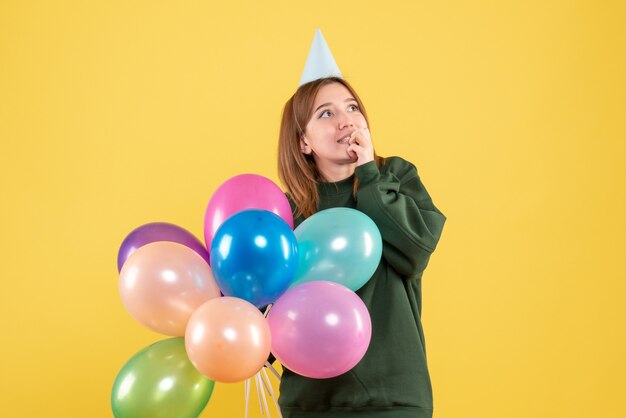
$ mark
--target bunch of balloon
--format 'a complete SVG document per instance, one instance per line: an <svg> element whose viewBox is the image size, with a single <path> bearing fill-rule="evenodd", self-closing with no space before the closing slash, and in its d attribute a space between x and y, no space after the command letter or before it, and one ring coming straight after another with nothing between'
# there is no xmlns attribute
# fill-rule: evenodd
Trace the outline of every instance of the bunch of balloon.
<svg viewBox="0 0 626 418"><path fill-rule="evenodd" d="M210 198L204 217L205 246L188 231L175 225L164 223L146 224L132 231L123 242L118 254L119 288L124 306L138 322L156 332L174 337L153 344L138 352L123 366L114 383L111 398L113 412L116 418L155 417L198 417L210 399L215 382L245 382L246 417L252 377L256 385L260 401L269 417L265 391L276 401L264 364L276 373L267 360L271 353L286 367L299 374L314 378L330 378L347 372L359 362L367 350L371 337L371 322L367 308L355 292L368 281L378 266L382 253L382 239L374 221L355 209L339 208L321 211L308 218L293 231L292 207L281 189L269 179L252 173L231 178L220 186Z"/></svg>

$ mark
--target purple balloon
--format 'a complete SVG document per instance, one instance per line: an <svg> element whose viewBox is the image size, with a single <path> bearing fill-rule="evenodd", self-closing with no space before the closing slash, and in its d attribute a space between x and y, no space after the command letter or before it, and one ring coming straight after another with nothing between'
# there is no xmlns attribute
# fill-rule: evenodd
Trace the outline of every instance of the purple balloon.
<svg viewBox="0 0 626 418"><path fill-rule="evenodd" d="M371 321L369 313L365 305L358 295L346 287L337 283L324 281L312 281L297 286L287 291L278 299L269 312L268 319L272 340L272 353L284 366L296 373L311 378L331 378L349 371L361 360L368 348L371 338Z"/></svg>
<svg viewBox="0 0 626 418"><path fill-rule="evenodd" d="M207 251L203 244L192 234L183 228L173 224L160 222L143 225L135 229L124 239L119 250L117 259L118 271L121 271L123 264L130 255L139 248L152 242L163 241L175 242L186 246L194 251L202 257L209 264L209 256Z"/></svg>

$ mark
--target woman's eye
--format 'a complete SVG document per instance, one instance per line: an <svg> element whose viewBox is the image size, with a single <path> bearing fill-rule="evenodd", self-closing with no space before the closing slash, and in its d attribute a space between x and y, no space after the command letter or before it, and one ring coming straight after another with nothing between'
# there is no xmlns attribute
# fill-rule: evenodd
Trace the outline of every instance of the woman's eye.
<svg viewBox="0 0 626 418"><path fill-rule="evenodd" d="M330 111L328 110L326 110L322 112L319 117L321 118L322 117L326 117L330 116Z"/></svg>
<svg viewBox="0 0 626 418"><path fill-rule="evenodd" d="M359 107L357 105L353 104L351 105L350 105L348 109L352 109L352 111L358 111L359 109Z"/></svg>

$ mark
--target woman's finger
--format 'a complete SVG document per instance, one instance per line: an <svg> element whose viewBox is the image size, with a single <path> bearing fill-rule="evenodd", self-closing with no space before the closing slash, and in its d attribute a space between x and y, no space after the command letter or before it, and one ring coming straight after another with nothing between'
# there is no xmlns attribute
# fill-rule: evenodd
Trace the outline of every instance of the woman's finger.
<svg viewBox="0 0 626 418"><path fill-rule="evenodd" d="M371 145L367 146L363 143L352 142L354 143L350 143L347 149L349 155L352 157L352 153L357 156L357 165L363 164L370 161L374 159L373 147Z"/></svg>
<svg viewBox="0 0 626 418"><path fill-rule="evenodd" d="M349 153L351 153L357 156L357 158L362 159L366 154L364 148L360 146L357 144L351 144L347 149Z"/></svg>
<svg viewBox="0 0 626 418"><path fill-rule="evenodd" d="M366 128L359 128L352 133L348 141L350 143L356 143L360 145L366 145L366 146L371 144L371 139L369 135L369 130Z"/></svg>

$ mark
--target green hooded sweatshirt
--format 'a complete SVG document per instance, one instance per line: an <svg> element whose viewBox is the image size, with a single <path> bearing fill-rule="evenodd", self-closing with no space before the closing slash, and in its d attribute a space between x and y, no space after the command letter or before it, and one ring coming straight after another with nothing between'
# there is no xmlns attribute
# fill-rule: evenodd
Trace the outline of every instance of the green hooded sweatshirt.
<svg viewBox="0 0 626 418"><path fill-rule="evenodd" d="M350 417L431 418L433 413L432 390L427 365L424 337L421 320L422 294L421 285L422 275L441 235L446 218L435 206L420 180L415 166L399 157L385 158L380 170L373 161L357 167L353 177L334 183L319 183L320 210L337 207L355 208L368 215L378 225L383 241L383 254L380 264L371 279L357 292L369 310L372 322L372 338L367 353L353 369L337 377L328 379L312 379L301 376L285 368L280 385L279 403L284 418ZM353 191L355 175L358 180L358 188L355 199ZM296 227L305 219L301 217L294 220Z"/></svg>

